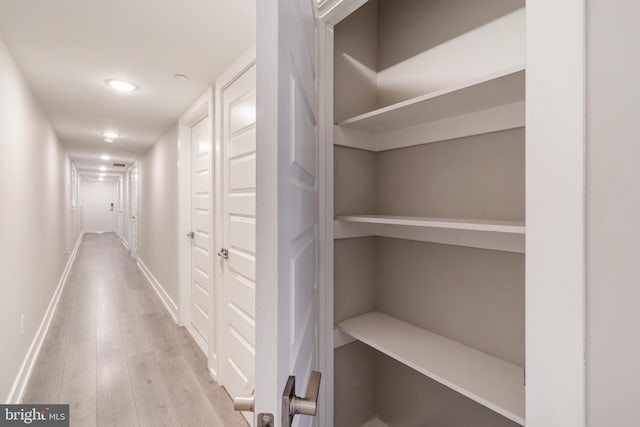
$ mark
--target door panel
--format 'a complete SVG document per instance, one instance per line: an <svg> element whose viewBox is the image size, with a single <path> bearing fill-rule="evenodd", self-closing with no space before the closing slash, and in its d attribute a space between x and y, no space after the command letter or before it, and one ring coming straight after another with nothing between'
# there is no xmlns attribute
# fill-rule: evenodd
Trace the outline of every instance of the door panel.
<svg viewBox="0 0 640 427"><path fill-rule="evenodd" d="M192 230L194 234L192 241L191 259L192 263L191 280L191 295L190 324L188 329L206 353L209 334L212 279L212 252L212 217L211 211L212 167L211 132L209 124L209 118L205 117L191 128L192 172L192 192L191 196L192 216Z"/></svg>
<svg viewBox="0 0 640 427"><path fill-rule="evenodd" d="M239 396L249 380L255 375L255 266L256 258L255 235L256 137L255 127L256 107L255 87L256 71L254 66L246 71L222 91L222 122L223 217L224 247L229 249L229 256L223 267L223 328L222 332L223 348L222 372L223 384L231 396ZM250 414L244 414L250 422Z"/></svg>
<svg viewBox="0 0 640 427"><path fill-rule="evenodd" d="M256 411L274 413L279 426L282 419L281 397L288 375L296 376L296 393L303 396L312 370L318 370L318 254L319 200L317 176L318 153L317 34L315 0L271 0L258 3L258 63L260 67L258 83L258 223L258 253L275 254L268 263L258 263L258 301L267 301L278 310L274 315L268 307L258 304L256 321L262 340L257 346ZM301 426L319 425L316 417L295 416L294 425Z"/></svg>
<svg viewBox="0 0 640 427"><path fill-rule="evenodd" d="M85 231L89 233L102 232L111 232L115 231L114 227L115 211L111 209L110 204L115 202L116 183L110 182L86 181L83 187L84 195L83 218Z"/></svg>

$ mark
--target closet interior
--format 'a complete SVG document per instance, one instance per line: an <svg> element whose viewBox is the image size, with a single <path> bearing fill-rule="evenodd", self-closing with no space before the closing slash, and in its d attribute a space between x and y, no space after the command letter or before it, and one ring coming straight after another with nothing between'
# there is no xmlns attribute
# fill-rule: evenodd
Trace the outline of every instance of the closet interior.
<svg viewBox="0 0 640 427"><path fill-rule="evenodd" d="M336 427L377 426L457 426L496 427L524 425L525 284L524 280L525 252L525 2L521 0L370 0L334 27L334 366L334 418Z"/></svg>

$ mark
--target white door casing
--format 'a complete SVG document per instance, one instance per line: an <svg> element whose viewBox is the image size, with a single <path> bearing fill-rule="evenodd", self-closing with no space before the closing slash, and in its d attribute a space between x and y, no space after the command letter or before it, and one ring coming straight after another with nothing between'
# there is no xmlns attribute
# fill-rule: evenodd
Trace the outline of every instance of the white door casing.
<svg viewBox="0 0 640 427"><path fill-rule="evenodd" d="M191 241L191 263L190 314L187 328L205 354L207 354L207 344L209 340L212 284L212 246L213 242L212 229L212 142L210 118L206 116L191 128L191 155L192 159L191 168L191 230L193 234Z"/></svg>
<svg viewBox="0 0 640 427"><path fill-rule="evenodd" d="M206 355L216 354L215 342L213 334L214 320L210 308L214 307L215 299L213 290L215 283L212 272L215 233L213 227L213 209L212 194L215 181L213 177L213 110L212 89L208 88L179 119L178 155L178 244L179 260L178 264L179 296L178 323L187 328ZM214 368L217 362L208 357L208 365L213 376L217 379L217 373ZM195 239L188 237L193 230ZM193 325L198 324L197 330Z"/></svg>
<svg viewBox="0 0 640 427"><path fill-rule="evenodd" d="M119 238L122 238L123 228L123 183L123 178L119 177L116 182L116 193L117 191L116 204L115 208L116 210L116 233Z"/></svg>
<svg viewBox="0 0 640 427"><path fill-rule="evenodd" d="M256 348L256 413L273 413L279 426L282 418L281 398L288 375L295 375L297 395L304 395L311 371L318 370L319 311L318 302L319 196L317 175L318 167L317 19L314 0L266 0L258 2L257 55L258 72L257 85L257 266L256 333L258 338ZM328 425L322 420L307 416L297 416L294 422L297 426ZM325 404L320 400L318 413L323 414Z"/></svg>
<svg viewBox="0 0 640 427"><path fill-rule="evenodd" d="M240 72L220 84L218 93L220 110L220 170L222 177L221 220L222 247L228 250L228 259L218 258L222 286L221 361L222 384L232 396L238 396L253 378L255 371L255 286L256 235L255 226L256 204L256 127L256 69L252 56L247 60L242 57L238 65L231 68L232 73L240 68ZM251 414L244 414L251 423Z"/></svg>
<svg viewBox="0 0 640 427"><path fill-rule="evenodd" d="M129 183L130 195L130 236L129 245L132 257L137 260L138 223L138 214L139 180L138 163L136 162L131 166L129 174L130 184Z"/></svg>

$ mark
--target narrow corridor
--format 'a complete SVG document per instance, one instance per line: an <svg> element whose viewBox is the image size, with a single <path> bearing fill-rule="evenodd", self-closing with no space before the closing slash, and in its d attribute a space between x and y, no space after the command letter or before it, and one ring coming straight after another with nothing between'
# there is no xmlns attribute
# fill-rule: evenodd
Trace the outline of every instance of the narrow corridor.
<svg viewBox="0 0 640 427"><path fill-rule="evenodd" d="M24 398L24 403L70 403L71 426L85 427L96 426L189 426L247 426L240 414L233 411L230 397L210 377L205 356L184 328L177 326L134 261L113 233L85 235L47 337L44 342Z"/></svg>

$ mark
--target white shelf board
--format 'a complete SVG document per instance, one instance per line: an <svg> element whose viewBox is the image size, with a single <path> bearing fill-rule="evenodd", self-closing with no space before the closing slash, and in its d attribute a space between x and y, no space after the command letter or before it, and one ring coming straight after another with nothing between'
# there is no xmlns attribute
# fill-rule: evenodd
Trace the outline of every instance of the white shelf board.
<svg viewBox="0 0 640 427"><path fill-rule="evenodd" d="M384 132L369 132L348 127L334 126L334 141L336 145L378 152L430 143L450 140L489 133L525 127L525 101L495 107L405 128L396 129Z"/></svg>
<svg viewBox="0 0 640 427"><path fill-rule="evenodd" d="M338 216L337 220L363 223L380 224L419 227L439 228L463 230L502 233L525 234L525 228L524 223L520 222L455 219L441 218L413 217L380 215L356 215L352 216Z"/></svg>
<svg viewBox="0 0 640 427"><path fill-rule="evenodd" d="M339 323L339 328L347 334L423 374L517 423L524 425L525 401L524 372L523 368L441 336L399 320L380 312L373 312Z"/></svg>
<svg viewBox="0 0 640 427"><path fill-rule="evenodd" d="M487 109L524 100L525 94L525 65L520 65L458 85L442 89L350 118L338 123L339 126L352 128L374 132L387 131L400 128L404 128Z"/></svg>
<svg viewBox="0 0 640 427"><path fill-rule="evenodd" d="M525 227L523 222L504 222L435 218L426 218L374 215L357 215L355 216L339 216L334 222L334 239L340 239L376 236L428 242L503 251L519 253L525 253Z"/></svg>
<svg viewBox="0 0 640 427"><path fill-rule="evenodd" d="M376 417L374 417L366 423L361 426L364 427L389 427L388 425L378 418Z"/></svg>

